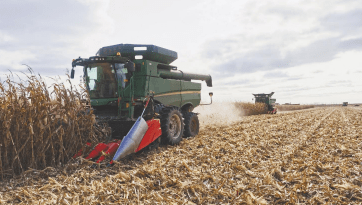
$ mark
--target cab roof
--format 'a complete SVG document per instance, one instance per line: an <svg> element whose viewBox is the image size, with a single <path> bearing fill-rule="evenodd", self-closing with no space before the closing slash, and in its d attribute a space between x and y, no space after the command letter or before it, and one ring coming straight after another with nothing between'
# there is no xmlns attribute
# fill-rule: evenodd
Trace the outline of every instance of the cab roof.
<svg viewBox="0 0 362 205"><path fill-rule="evenodd" d="M178 56L177 52L157 46L153 45L139 44L118 44L116 45L108 46L100 48L97 53L96 55L101 57L106 56L114 56L118 54L119 52L122 57L126 57L133 61L133 60L138 59L150 60L152 61L159 62L165 64L169 64L176 60Z"/></svg>

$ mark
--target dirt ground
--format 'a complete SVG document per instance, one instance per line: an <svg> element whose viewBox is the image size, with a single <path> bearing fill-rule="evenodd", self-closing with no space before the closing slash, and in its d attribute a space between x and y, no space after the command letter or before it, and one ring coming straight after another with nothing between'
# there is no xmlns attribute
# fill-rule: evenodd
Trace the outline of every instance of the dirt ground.
<svg viewBox="0 0 362 205"><path fill-rule="evenodd" d="M177 146L163 146L136 154L122 161L111 168L101 168L91 169L92 162L81 159L73 161L61 169L48 168L42 171L30 170L23 177L0 184L0 202L12 204L20 203L29 204L299 204L362 204L362 108L338 107L317 108L293 112L286 112L275 115L262 115L243 117L235 114L237 110L221 107L218 112L206 114L205 109L199 116L203 127L197 137L185 139Z"/></svg>

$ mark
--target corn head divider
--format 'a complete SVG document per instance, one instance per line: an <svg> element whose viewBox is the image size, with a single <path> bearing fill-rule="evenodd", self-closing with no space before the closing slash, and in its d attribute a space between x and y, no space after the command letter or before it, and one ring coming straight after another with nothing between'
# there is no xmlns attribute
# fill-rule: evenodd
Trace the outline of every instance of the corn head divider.
<svg viewBox="0 0 362 205"><path fill-rule="evenodd" d="M191 82L194 80L205 81L208 87L212 87L212 79L210 75L190 73L178 71L176 66L169 65L177 59L177 52L153 45L125 44L120 44L101 48L96 55L87 59L83 58L74 59L72 63L71 78L74 78L75 67L83 66L83 81L90 97L90 110L96 117L96 121L111 128L111 136L113 140L109 143L98 143L85 159L97 160L98 164L109 156L113 157L110 164L130 154L141 150L156 140L165 144L177 144L185 137L193 137L199 133L199 122L197 114L192 112L194 108L200 105L201 97L201 83ZM85 150L93 145L86 144L73 158L87 154Z"/></svg>

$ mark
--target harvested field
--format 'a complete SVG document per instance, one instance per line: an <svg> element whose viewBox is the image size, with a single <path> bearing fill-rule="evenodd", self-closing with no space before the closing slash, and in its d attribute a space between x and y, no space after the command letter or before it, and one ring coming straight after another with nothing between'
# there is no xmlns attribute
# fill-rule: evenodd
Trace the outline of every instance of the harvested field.
<svg viewBox="0 0 362 205"><path fill-rule="evenodd" d="M278 105L275 107L279 110L277 111L290 111L297 110L308 109L316 107L313 105Z"/></svg>
<svg viewBox="0 0 362 205"><path fill-rule="evenodd" d="M72 162L62 169L48 168L42 171L30 170L21 178L2 183L0 189L0 202L12 204L20 203L37 204L197 204L318 204L362 204L362 108L330 107L283 113L276 115L262 115L245 117L231 125L211 125L203 127L199 135L194 138L184 139L179 146L162 146L157 149L142 152L122 161L111 168L90 169L91 162L81 159Z"/></svg>

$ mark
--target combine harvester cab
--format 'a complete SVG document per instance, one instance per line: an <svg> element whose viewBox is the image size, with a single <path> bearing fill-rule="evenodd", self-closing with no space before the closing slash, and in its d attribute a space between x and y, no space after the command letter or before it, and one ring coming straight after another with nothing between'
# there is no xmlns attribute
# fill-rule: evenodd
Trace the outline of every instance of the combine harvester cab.
<svg viewBox="0 0 362 205"><path fill-rule="evenodd" d="M276 99L273 99L271 98L274 93L274 92L269 93L271 94L263 94L265 93L259 94L253 94L255 98L255 103L264 103L266 105L267 113L270 114L275 114L277 113L277 109L273 106L275 106Z"/></svg>
<svg viewBox="0 0 362 205"><path fill-rule="evenodd" d="M197 135L199 131L199 123L197 114L192 112L194 108L200 105L201 97L201 84L190 80L198 80L205 81L208 87L212 87L212 79L210 75L197 74L178 71L176 66L169 64L177 59L177 53L167 49L152 45L124 44L119 44L100 48L96 55L87 59L79 57L72 62L71 78L74 78L76 66L83 66L83 79L89 94L91 107L98 123L107 123L112 130L113 141L107 144L103 143L97 144L87 158L102 161L105 157L114 155L112 162L118 160L131 153L139 151L154 141L161 141L166 144L177 144L185 137L189 137ZM84 154L81 150L74 157Z"/></svg>

